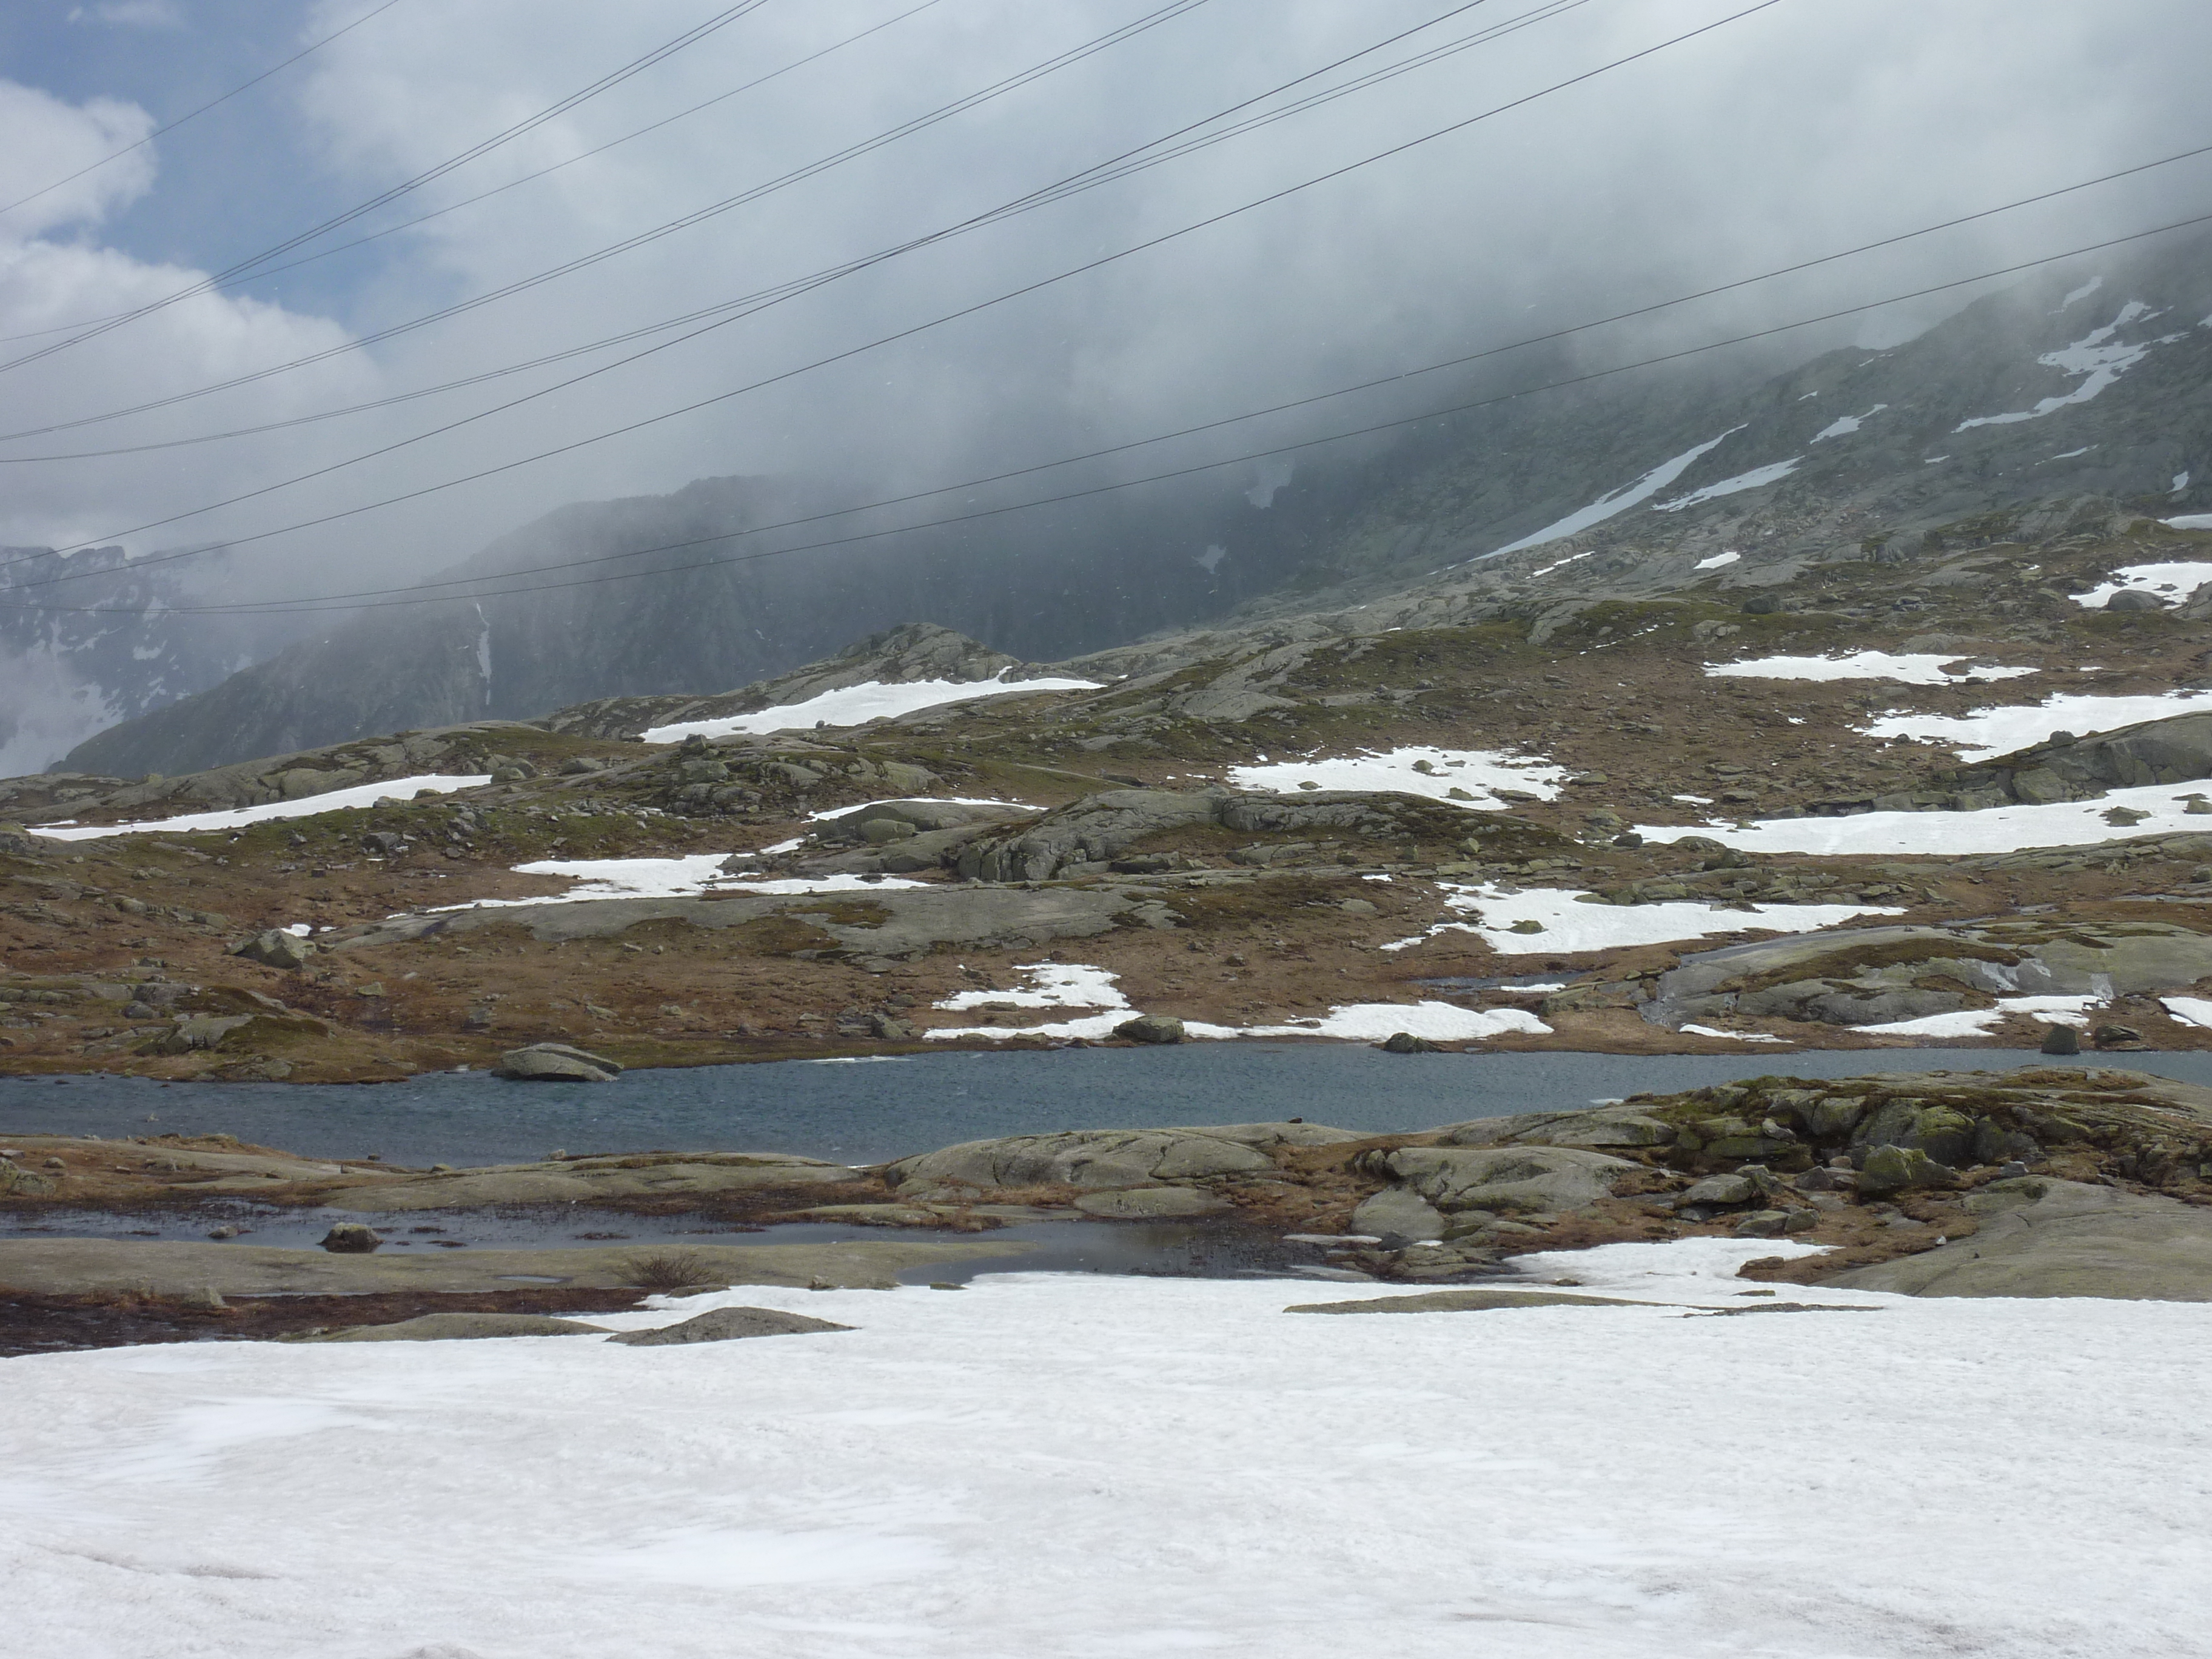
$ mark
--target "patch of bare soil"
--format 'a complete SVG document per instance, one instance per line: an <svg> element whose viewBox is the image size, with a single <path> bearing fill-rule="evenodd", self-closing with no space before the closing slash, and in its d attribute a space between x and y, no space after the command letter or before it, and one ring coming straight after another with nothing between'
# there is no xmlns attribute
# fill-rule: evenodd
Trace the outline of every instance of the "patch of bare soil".
<svg viewBox="0 0 2212 1659"><path fill-rule="evenodd" d="M605 1314L632 1310L649 1293L646 1291L532 1288L493 1293L380 1292L343 1296L234 1297L221 1307L130 1292L42 1295L0 1291L0 1357L153 1343L272 1340L349 1327L389 1323L433 1313L487 1312L572 1315Z"/></svg>

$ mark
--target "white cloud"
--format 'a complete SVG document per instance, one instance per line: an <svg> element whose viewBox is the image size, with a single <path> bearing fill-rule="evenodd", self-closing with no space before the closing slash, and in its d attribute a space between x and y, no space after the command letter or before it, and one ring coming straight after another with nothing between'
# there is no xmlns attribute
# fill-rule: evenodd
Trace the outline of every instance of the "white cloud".
<svg viewBox="0 0 2212 1659"><path fill-rule="evenodd" d="M243 295L209 293L191 297L100 339L4 373L0 429L13 431L149 400L344 343L350 337L340 324ZM100 242L101 225L155 185L156 145L125 155L0 216L0 364L69 337L80 325L155 303L202 282L206 272L142 259ZM260 482L275 465L298 464L355 437L330 431L253 445L230 444L38 464L0 463L0 546L65 545ZM74 106L34 88L0 81L0 202L23 198L145 137L152 120L142 109L104 99ZM381 383L373 361L353 356L185 410L0 446L0 456L51 455L153 441L221 424L254 424L367 394ZM169 535L131 538L134 549L207 540L206 526L189 525ZM67 587L49 591L56 603L76 602Z"/></svg>
<svg viewBox="0 0 2212 1659"><path fill-rule="evenodd" d="M2212 15L2172 4L2155 27L2112 31L2083 9L2052 8L2021 31L2003 0L1925 9L1875 0L1862 7L1779 8L1390 161L952 326L562 458L271 545L293 590L333 568L398 574L450 561L562 501L667 490L700 476L799 471L860 489L912 488L1205 419L1881 235L2148 152L2170 110L2189 107ZM90 434L137 440L255 423L497 366L725 299L947 224L1432 15L1407 0L1220 0L1017 93L637 253L340 362ZM0 380L13 408L82 414L280 359L526 275L771 178L1130 20L1109 0L962 0L609 152L316 268L346 300L338 317L210 298ZM1582 9L1251 137L841 283L635 367L307 487L132 538L134 546L175 545L255 531L476 471L769 376L1250 200L1728 14L1725 0ZM334 210L443 160L699 21L672 0L569 9L549 28L539 0L447 0L432 13L404 8L331 44L257 101L268 138ZM550 380L545 371L307 430L131 459L0 470L0 541L104 532L378 446ZM420 212L568 159L906 9L908 0L853 0L839 7L767 7L408 201ZM161 142L49 200L40 220L0 216L0 334L122 308L191 276L100 248L100 215L149 187ZM34 95L37 111L0 100L0 175L44 183L146 130L143 112ZM1747 330L1918 277L1920 251L1887 253L1653 325L1655 344ZM1943 257L1957 270L2130 219L2141 204L2121 189L2068 204L2072 222L2021 215L1958 232ZM1349 403L1227 436L1224 451L1372 412ZM303 41L357 17L359 0L323 0L299 25ZM1367 61L1383 62L1486 23L1477 12ZM1575 349L1607 360L1643 348L1619 337ZM237 254L269 230L241 216Z"/></svg>
<svg viewBox="0 0 2212 1659"><path fill-rule="evenodd" d="M173 0L102 0L101 3L72 8L68 21L81 23L96 22L122 27L161 29L183 29L187 21Z"/></svg>

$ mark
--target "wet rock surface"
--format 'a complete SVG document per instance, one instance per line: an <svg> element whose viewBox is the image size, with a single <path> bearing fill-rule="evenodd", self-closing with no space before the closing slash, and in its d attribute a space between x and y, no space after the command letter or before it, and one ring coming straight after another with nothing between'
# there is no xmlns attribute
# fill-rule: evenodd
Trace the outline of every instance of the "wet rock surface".
<svg viewBox="0 0 2212 1659"><path fill-rule="evenodd" d="M787 1311L754 1307L735 1307L714 1310L676 1324L619 1334L609 1339L611 1344L636 1346L678 1346L770 1336L848 1331L854 1327Z"/></svg>
<svg viewBox="0 0 2212 1659"><path fill-rule="evenodd" d="M18 1136L10 1150L52 1186L0 1196L16 1212L113 1201L191 1206L201 1182L250 1179L258 1204L454 1216L482 1205L696 1216L725 1227L810 1222L865 1228L872 1238L825 1244L699 1245L676 1267L630 1244L401 1253L389 1247L397 1223L340 1224L331 1232L385 1242L373 1255L277 1248L236 1237L204 1243L22 1237L0 1240L0 1280L36 1297L214 1297L215 1305L274 1294L487 1292L549 1280L580 1292L677 1283L884 1284L924 1264L1021 1257L1034 1243L992 1241L994 1230L1063 1221L1186 1229L1220 1242L1164 1270L1205 1273L1207 1261L1267 1261L1270 1271L1378 1284L1481 1285L1523 1253L1700 1236L1802 1242L1821 1251L1753 1262L1746 1277L1941 1294L2107 1295L2200 1300L2212 1293L2203 1260L2212 1230L2212 1091L2112 1068L2053 1067L2001 1073L1922 1071L1812 1080L1778 1075L1574 1112L1527 1114L1412 1133L1370 1135L1301 1121L1000 1137L863 1168L737 1152L557 1158L540 1164L440 1172L316 1164L261 1148L174 1148L116 1173L117 1143Z"/></svg>

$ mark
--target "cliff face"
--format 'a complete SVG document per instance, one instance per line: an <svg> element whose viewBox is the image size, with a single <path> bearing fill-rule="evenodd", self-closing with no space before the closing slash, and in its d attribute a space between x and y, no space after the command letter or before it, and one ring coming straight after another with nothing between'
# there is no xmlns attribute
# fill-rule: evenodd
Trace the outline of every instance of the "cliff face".
<svg viewBox="0 0 2212 1659"><path fill-rule="evenodd" d="M173 565L149 567L126 560L119 548L95 549L64 557L39 548L0 549L6 585L26 588L16 605L0 605L0 774L34 771L100 728L131 720L218 683L297 637L300 618L197 614L182 608L226 594L228 573L220 551Z"/></svg>

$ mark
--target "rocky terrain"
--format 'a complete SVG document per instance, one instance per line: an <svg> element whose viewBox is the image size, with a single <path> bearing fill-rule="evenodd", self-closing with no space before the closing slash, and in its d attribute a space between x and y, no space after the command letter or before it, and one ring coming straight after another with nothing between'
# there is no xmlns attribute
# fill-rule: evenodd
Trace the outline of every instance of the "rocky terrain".
<svg viewBox="0 0 2212 1659"><path fill-rule="evenodd" d="M150 1243L23 1233L0 1243L0 1340L25 1345L318 1330L440 1312L618 1310L645 1293L744 1285L850 1285L1019 1258L1027 1245L991 1239L1008 1224L1104 1220L1184 1229L1195 1261L1232 1254L1294 1276L1401 1285L1510 1284L1514 1256L1611 1243L1717 1236L1826 1246L1750 1261L1744 1279L1944 1296L2086 1296L2191 1300L2212 1297L2212 1091L2106 1068L1889 1073L1816 1081L1778 1076L1588 1109L1475 1120L1418 1133L1368 1135L1301 1121L1027 1135L967 1143L864 1168L788 1156L701 1152L578 1157L492 1168L416 1170L309 1160L222 1138L11 1136L0 1158L0 1199L17 1223L91 1212L196 1224L208 1241ZM699 1233L823 1221L883 1237L842 1242L432 1249L474 1215L540 1216L555 1229L583 1213L686 1218ZM299 1208L337 1216L319 1250L252 1243L256 1225Z"/></svg>
<svg viewBox="0 0 2212 1659"><path fill-rule="evenodd" d="M712 697L606 698L538 718L409 732L177 776L38 775L0 787L0 1038L9 1068L335 1081L488 1062L521 1042L576 1041L629 1065L684 1064L955 1042L1098 1040L1137 1012L1218 1030L1389 1034L1391 1006L1434 1041L1630 1052L1731 1050L1747 1039L1852 1048L1929 1040L2037 1043L2064 997L2086 1043L2207 1047L2212 1030L2175 1012L2212 972L2197 919L2212 896L2212 822L2196 830L2212 720L2172 702L2208 681L2200 607L2138 588L2088 607L2117 571L2212 561L2212 536L2093 503L1965 553L1948 530L1909 550L1682 569L1667 593L1605 598L1600 555L1532 577L1504 611L1475 600L1490 574L1352 610L1157 641L1057 665L1022 665L942 629L895 631L787 677ZM2053 699L2151 714L1966 764L1959 745L1885 729ZM1716 667L1860 654L1923 665L1908 678L1749 678ZM842 695L934 684L921 708L852 726L806 718ZM2075 802L2076 818L1992 853L1961 845L1980 823ZM1837 848L1760 850L1791 826L1833 823ZM1989 1016L1941 1033L1863 1030L1943 1014ZM1850 842L1914 814L1934 830ZM191 814L246 814L195 830Z"/></svg>

